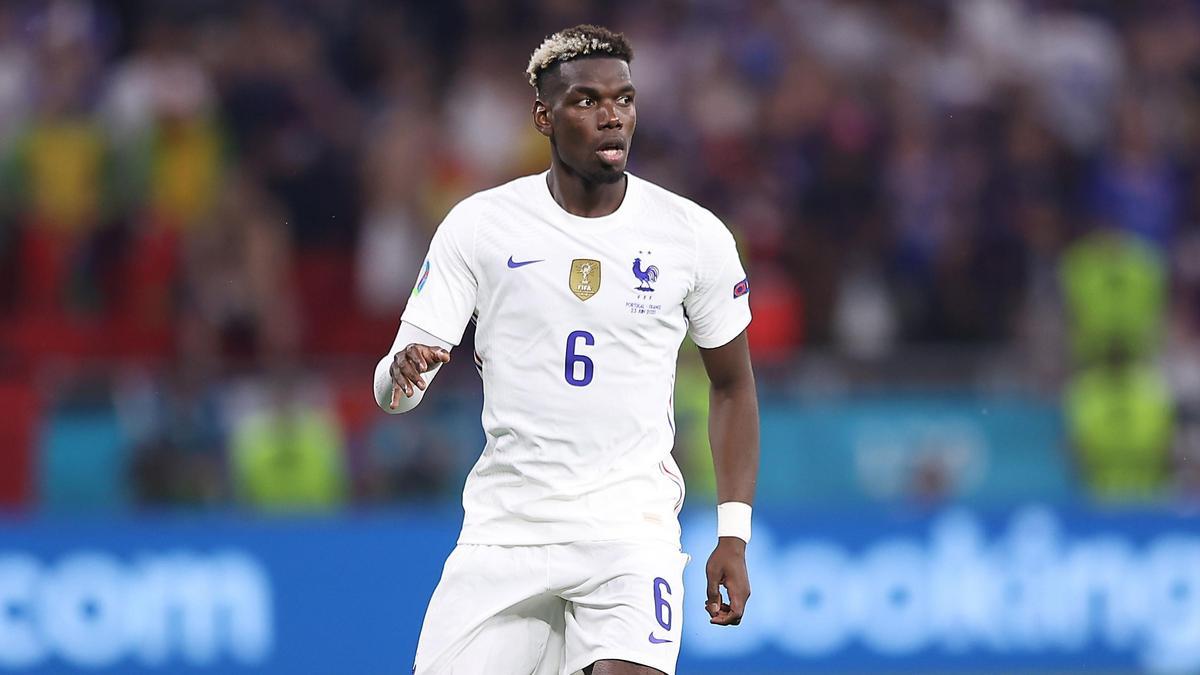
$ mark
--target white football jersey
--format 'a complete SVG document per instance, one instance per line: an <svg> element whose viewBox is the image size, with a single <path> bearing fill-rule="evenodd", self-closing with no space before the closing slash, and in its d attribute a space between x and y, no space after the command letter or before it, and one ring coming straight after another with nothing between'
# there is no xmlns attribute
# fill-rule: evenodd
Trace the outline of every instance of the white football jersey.
<svg viewBox="0 0 1200 675"><path fill-rule="evenodd" d="M684 499L684 484L671 453L674 441L673 396L677 355L686 330L699 347L724 346L749 325L748 284L730 232L711 212L684 198L629 174L623 203L612 215L587 219L567 213L552 199L544 174L524 177L465 199L451 210L436 232L402 320L457 346L469 320L476 319L476 360L485 388L482 421L487 444L466 481L463 499L465 515L460 544L530 545L613 539L679 540L678 511Z"/></svg>

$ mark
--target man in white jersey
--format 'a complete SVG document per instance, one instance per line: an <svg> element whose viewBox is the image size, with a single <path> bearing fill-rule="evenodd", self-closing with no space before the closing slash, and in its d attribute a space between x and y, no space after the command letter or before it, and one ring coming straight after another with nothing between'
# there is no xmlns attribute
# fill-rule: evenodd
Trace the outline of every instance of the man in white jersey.
<svg viewBox="0 0 1200 675"><path fill-rule="evenodd" d="M486 446L464 485L464 526L426 613L415 661L414 673L589 674L674 673L680 643L683 565L678 518L685 487L670 453L674 444L673 393L677 353L686 332L699 347L711 382L710 437L717 481L718 542L707 563L707 608L713 624L738 625L750 592L745 560L758 459L758 407L746 338L749 287L730 232L708 210L624 171L637 116L629 68L632 52L623 36L586 24L550 36L534 53L527 73L536 91L532 122L551 142L550 170L475 194L455 206L437 229L391 350L375 369L375 396L381 408L394 413L413 409L471 320L477 322L475 363L483 379Z"/></svg>

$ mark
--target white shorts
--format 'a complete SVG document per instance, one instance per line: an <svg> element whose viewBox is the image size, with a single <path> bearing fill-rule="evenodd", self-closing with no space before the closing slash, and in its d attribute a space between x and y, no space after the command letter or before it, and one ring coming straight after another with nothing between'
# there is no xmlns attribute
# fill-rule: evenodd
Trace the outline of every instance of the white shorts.
<svg viewBox="0 0 1200 675"><path fill-rule="evenodd" d="M647 541L604 541L532 546L458 545L449 557L425 615L413 671L416 675L499 673L507 675L571 675L602 659L619 659L652 667L673 675L682 633L683 569L689 557L671 543Z"/></svg>

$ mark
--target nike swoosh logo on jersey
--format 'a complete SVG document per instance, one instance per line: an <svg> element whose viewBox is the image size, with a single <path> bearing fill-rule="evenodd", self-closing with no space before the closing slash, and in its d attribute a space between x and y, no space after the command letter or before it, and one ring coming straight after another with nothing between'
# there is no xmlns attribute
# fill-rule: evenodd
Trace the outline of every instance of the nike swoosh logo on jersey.
<svg viewBox="0 0 1200 675"><path fill-rule="evenodd" d="M673 641L669 639L659 639L651 632L649 635L648 639L651 644L658 644L669 643Z"/></svg>
<svg viewBox="0 0 1200 675"><path fill-rule="evenodd" d="M543 259L523 261L516 261L515 262L511 255L507 262L508 268L513 269L518 268L523 266L540 262L544 261Z"/></svg>

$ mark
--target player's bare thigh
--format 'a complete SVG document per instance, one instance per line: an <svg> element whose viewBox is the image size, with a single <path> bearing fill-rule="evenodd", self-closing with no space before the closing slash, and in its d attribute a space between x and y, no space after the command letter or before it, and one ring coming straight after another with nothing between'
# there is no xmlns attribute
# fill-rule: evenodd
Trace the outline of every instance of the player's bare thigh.
<svg viewBox="0 0 1200 675"><path fill-rule="evenodd" d="M583 669L584 675L664 675L662 671L651 667L626 661L605 659Z"/></svg>

